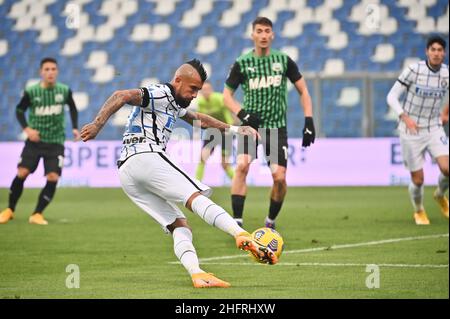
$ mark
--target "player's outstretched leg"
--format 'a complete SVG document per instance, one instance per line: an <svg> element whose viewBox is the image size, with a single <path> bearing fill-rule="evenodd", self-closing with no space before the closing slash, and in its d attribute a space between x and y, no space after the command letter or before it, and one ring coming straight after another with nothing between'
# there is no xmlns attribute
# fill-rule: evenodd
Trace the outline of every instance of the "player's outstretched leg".
<svg viewBox="0 0 450 319"><path fill-rule="evenodd" d="M200 267L196 251L192 241L192 231L187 227L176 227L172 233L174 241L174 248L175 254L182 264L190 274L192 279L193 285L196 288L210 288L214 287L225 288L230 287L229 283L222 280L209 273L204 272Z"/></svg>
<svg viewBox="0 0 450 319"><path fill-rule="evenodd" d="M209 224L220 229L234 237L238 248L250 252L259 260L261 260L270 264L275 264L277 261L275 254L268 249L256 243L245 229L241 228L231 216L224 209L213 202L208 198L199 193L195 193L188 202L187 207L189 209L198 215Z"/></svg>
<svg viewBox="0 0 450 319"><path fill-rule="evenodd" d="M446 199L445 194L448 190L449 186L449 177L441 173L439 176L438 186L434 193L434 198L438 204L440 208L441 212L444 217L448 219L449 217L449 202L447 198Z"/></svg>

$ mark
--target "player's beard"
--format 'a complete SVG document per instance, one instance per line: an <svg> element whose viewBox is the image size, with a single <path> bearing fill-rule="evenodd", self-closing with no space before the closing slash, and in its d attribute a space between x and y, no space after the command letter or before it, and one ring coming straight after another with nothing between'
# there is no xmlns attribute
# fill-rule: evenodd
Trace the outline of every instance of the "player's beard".
<svg viewBox="0 0 450 319"><path fill-rule="evenodd" d="M180 96L177 96L176 100L177 104L183 108L185 108L189 107L190 104L192 100L184 98Z"/></svg>

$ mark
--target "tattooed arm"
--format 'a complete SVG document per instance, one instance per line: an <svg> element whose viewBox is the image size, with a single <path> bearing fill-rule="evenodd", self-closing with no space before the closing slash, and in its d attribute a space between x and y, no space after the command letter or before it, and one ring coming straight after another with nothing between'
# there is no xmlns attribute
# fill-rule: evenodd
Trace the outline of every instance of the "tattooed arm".
<svg viewBox="0 0 450 319"><path fill-rule="evenodd" d="M194 121L199 121L202 128L215 128L223 132L229 128L230 132L251 136L255 138L260 138L258 132L249 126L232 126L216 119L208 115L196 112L187 111L186 115L181 118L192 125L193 125Z"/></svg>
<svg viewBox="0 0 450 319"><path fill-rule="evenodd" d="M83 141L94 139L110 117L113 114L126 104L141 106L143 103L144 95L144 91L141 89L133 89L127 90L116 91L113 95L109 97L100 110L95 118L91 123L87 124L82 128L81 133L81 137Z"/></svg>

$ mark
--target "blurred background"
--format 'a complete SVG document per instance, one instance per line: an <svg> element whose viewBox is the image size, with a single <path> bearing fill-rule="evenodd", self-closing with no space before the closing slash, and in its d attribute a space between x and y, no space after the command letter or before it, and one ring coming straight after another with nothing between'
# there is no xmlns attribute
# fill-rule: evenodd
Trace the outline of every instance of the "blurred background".
<svg viewBox="0 0 450 319"><path fill-rule="evenodd" d="M0 0L0 90L0 141L14 141L20 139L20 127L15 121L15 107L25 86L39 79L38 69L40 59L46 56L56 57L60 66L60 80L71 87L80 112L80 125L91 120L101 105L115 89L133 88L153 82L169 81L178 64L194 57L201 59L206 65L215 89L221 92L231 64L242 52L252 47L250 36L252 20L257 16L267 16L273 20L276 36L273 47L285 51L299 66L306 78L313 98L316 124L320 137L378 137L395 136L396 119L387 107L385 96L401 70L408 64L425 57L425 38L432 33L438 33L448 38L449 22L449 5L447 0L219 0L114 0L94 1L90 0L68 1L44 0ZM301 137L303 115L297 93L291 85L289 95L288 130L291 137ZM108 123L99 138L106 140L120 139L128 111L125 107Z"/></svg>

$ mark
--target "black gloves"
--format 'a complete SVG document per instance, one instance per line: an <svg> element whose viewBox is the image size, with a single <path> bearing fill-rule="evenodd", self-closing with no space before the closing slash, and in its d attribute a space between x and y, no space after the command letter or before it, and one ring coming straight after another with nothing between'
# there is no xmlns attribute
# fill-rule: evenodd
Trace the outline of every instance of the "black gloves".
<svg viewBox="0 0 450 319"><path fill-rule="evenodd" d="M315 137L315 130L314 126L313 119L312 117L305 117L305 123L303 131L303 138L302 147L307 147L314 143Z"/></svg>
<svg viewBox="0 0 450 319"><path fill-rule="evenodd" d="M259 122L261 122L257 115L256 115L252 113L248 113L243 109L241 109L237 115L237 116L243 123L243 125L246 125L251 127L255 129L256 130L258 129L261 123Z"/></svg>

